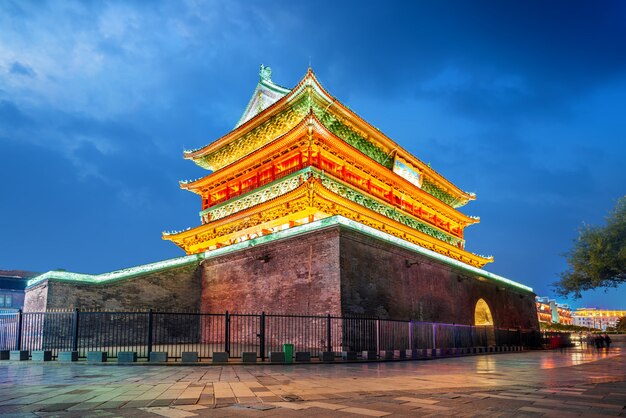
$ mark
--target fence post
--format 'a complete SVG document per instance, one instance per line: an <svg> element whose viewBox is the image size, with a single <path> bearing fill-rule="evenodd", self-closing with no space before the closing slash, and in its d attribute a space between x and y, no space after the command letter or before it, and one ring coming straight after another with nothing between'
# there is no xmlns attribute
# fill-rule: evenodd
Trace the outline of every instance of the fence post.
<svg viewBox="0 0 626 418"><path fill-rule="evenodd" d="M73 351L78 351L78 344L79 322L80 312L79 308L75 308L73 317L72 350Z"/></svg>
<svg viewBox="0 0 626 418"><path fill-rule="evenodd" d="M432 326L432 348L435 349L436 349L436 325L433 321Z"/></svg>
<svg viewBox="0 0 626 418"><path fill-rule="evenodd" d="M412 321L411 319L408 323L409 329L409 334L408 332L409 338L409 346L408 348L412 350L414 348L413 346L412 329Z"/></svg>
<svg viewBox="0 0 626 418"><path fill-rule="evenodd" d="M16 350L21 350L22 338L23 315L22 309L19 309L18 312L17 322L16 339Z"/></svg>
<svg viewBox="0 0 626 418"><path fill-rule="evenodd" d="M332 344L331 340L332 336L331 333L331 316L329 312L327 315L327 351L330 352L332 351Z"/></svg>
<svg viewBox="0 0 626 418"><path fill-rule="evenodd" d="M521 327L518 327L518 346L522 346L522 336Z"/></svg>
<svg viewBox="0 0 626 418"><path fill-rule="evenodd" d="M224 347L224 351L230 354L230 318L229 313L227 310L225 313L225 326Z"/></svg>
<svg viewBox="0 0 626 418"><path fill-rule="evenodd" d="M379 353L380 353L380 321L377 317L376 322L376 352Z"/></svg>
<svg viewBox="0 0 626 418"><path fill-rule="evenodd" d="M456 339L457 334L456 330L456 326L453 322L452 326L453 338L453 348L457 349L456 348L457 346Z"/></svg>
<svg viewBox="0 0 626 418"><path fill-rule="evenodd" d="M474 338L474 329L472 325L471 324L469 325L470 329L470 347L475 347Z"/></svg>
<svg viewBox="0 0 626 418"><path fill-rule="evenodd" d="M153 310L151 307L148 312L148 335L147 342L148 358L150 358L150 354L153 350Z"/></svg>
<svg viewBox="0 0 626 418"><path fill-rule="evenodd" d="M261 361L264 361L266 356L265 353L265 336L266 338L265 332L266 334L265 327L265 320L266 318L264 310L261 314L260 319L260 332L259 336L260 340L259 345L260 343L260 353Z"/></svg>

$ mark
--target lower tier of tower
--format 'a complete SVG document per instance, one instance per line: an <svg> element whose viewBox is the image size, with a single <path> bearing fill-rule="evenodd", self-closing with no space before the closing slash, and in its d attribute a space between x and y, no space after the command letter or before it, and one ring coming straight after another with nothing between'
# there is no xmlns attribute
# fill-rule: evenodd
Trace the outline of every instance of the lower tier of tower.
<svg viewBox="0 0 626 418"><path fill-rule="evenodd" d="M173 242L189 254L208 252L262 236L269 235L329 217L340 216L457 260L472 266L481 267L493 261L493 257L484 257L464 250L464 241L429 225L371 196L362 194L357 190L313 167L307 167L273 183L262 190L231 201L203 213L208 219L203 225L180 232L164 233L163 238Z"/></svg>
<svg viewBox="0 0 626 418"><path fill-rule="evenodd" d="M138 309L177 310L195 310L208 313L235 312L261 313L356 315L471 325L484 325L485 321L502 328L538 329L533 290L520 284L402 241L376 230L368 230L345 218L333 217L275 234L205 253L97 276L79 275L66 272L50 272L33 280L27 290L25 310L42 311L67 308L110 310Z"/></svg>

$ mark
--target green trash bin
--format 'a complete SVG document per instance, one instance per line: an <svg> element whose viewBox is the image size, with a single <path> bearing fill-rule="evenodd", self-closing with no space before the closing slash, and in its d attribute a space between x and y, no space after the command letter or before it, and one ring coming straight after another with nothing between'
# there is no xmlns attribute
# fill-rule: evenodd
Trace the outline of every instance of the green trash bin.
<svg viewBox="0 0 626 418"><path fill-rule="evenodd" d="M285 344L283 345L283 349L285 356L285 363L291 363L293 362L294 350L294 344Z"/></svg>

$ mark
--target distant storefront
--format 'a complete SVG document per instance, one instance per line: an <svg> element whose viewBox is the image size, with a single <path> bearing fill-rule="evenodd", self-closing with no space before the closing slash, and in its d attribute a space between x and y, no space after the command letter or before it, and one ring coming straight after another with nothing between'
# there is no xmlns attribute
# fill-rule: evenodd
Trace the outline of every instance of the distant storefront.
<svg viewBox="0 0 626 418"><path fill-rule="evenodd" d="M573 314L573 321L574 325L590 328L593 328L603 330L607 330L607 328L614 328L621 317L626 317L626 310L605 310L593 308L579 308Z"/></svg>
<svg viewBox="0 0 626 418"><path fill-rule="evenodd" d="M567 304L560 304L553 300L546 297L536 297L536 304L538 319L540 323L550 323L568 325L573 325L572 311Z"/></svg>

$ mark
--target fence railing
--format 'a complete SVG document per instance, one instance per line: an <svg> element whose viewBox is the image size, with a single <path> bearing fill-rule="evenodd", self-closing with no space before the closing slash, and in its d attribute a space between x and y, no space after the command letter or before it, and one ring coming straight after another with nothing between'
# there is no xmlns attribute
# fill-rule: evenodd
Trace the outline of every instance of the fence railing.
<svg viewBox="0 0 626 418"><path fill-rule="evenodd" d="M106 351L109 357L116 357L119 351L136 351L139 358L147 358L152 351L166 351L170 358L180 358L183 352L196 351L200 359L212 358L214 352L226 352L233 358L241 357L243 352L256 352L258 357L265 359L271 351L281 351L284 343L294 344L295 351L307 351L316 356L323 352L400 350L411 349L441 349L498 346L514 346L541 347L544 342L542 334L535 330L505 329L488 326L477 326L388 319L330 316L223 313L178 313L149 311L141 312L99 312L77 311L0 313L0 350L50 350L55 358L60 351L78 351L80 357L86 357L87 351Z"/></svg>

